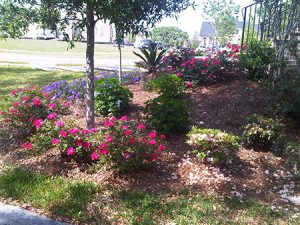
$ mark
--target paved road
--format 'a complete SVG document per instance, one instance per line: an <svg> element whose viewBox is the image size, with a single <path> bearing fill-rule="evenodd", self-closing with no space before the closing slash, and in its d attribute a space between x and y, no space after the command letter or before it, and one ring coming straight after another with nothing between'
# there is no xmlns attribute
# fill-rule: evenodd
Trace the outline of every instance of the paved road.
<svg viewBox="0 0 300 225"><path fill-rule="evenodd" d="M84 54L64 54L56 53L58 54L48 53L42 54L38 53L34 54L31 52L30 54L22 53L23 54L16 52L12 53L0 52L0 61L19 62L24 62L28 63L33 66L40 67L42 66L47 67L52 67L58 64L85 64L85 58ZM117 67L119 63L118 58L113 59L109 58L102 57L98 59L96 54L95 59L95 65L101 67L105 66L112 67ZM135 59L128 59L126 58L122 60L123 65L131 67L134 66Z"/></svg>
<svg viewBox="0 0 300 225"><path fill-rule="evenodd" d="M15 206L8 205L0 203L0 225L68 225L67 223L63 223L58 221L52 220L43 216L38 215L38 214L27 211Z"/></svg>

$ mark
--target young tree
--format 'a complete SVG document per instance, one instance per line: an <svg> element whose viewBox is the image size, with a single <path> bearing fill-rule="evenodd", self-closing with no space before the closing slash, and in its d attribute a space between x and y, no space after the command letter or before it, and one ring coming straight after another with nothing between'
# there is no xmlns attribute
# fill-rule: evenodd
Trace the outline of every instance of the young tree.
<svg viewBox="0 0 300 225"><path fill-rule="evenodd" d="M190 39L191 44L191 48L196 48L200 45L199 34L198 32L194 32L194 34L191 40Z"/></svg>
<svg viewBox="0 0 300 225"><path fill-rule="evenodd" d="M167 26L163 27L158 27L153 29L151 33L151 36L154 41L159 41L169 47L175 47L179 45L188 39L189 37L187 32L181 30L180 28L172 26L166 27Z"/></svg>
<svg viewBox="0 0 300 225"><path fill-rule="evenodd" d="M154 24L160 21L165 17L172 17L189 7L195 5L188 0L141 0L137 1L131 0L127 1L115 0L76 0L71 1L61 0L0 0L0 33L7 33L13 37L20 37L26 30L30 23L37 22L47 24L52 24L59 21L62 31L71 21L75 21L76 29L85 29L87 34L86 61L87 87L86 102L86 114L87 128L93 128L95 123L94 114L94 50L95 40L94 33L95 25L98 20L108 21L116 26L116 28L121 29L124 35L130 33L147 32L148 28L154 26ZM18 25L11 27L12 21ZM23 19L25 15L27 19Z"/></svg>
<svg viewBox="0 0 300 225"><path fill-rule="evenodd" d="M216 34L217 40L222 44L226 44L229 40L230 42L231 37L236 31L236 27L237 15L240 8L240 6L236 4L231 0L206 0L204 3L203 12L204 10L204 16L207 20L212 21L216 30Z"/></svg>

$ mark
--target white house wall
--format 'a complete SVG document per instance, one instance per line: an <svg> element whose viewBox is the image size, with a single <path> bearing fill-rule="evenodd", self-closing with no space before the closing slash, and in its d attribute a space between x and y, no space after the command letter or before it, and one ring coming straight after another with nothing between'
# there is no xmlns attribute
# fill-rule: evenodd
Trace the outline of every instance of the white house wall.
<svg viewBox="0 0 300 225"><path fill-rule="evenodd" d="M95 42L106 43L112 43L115 39L115 34L113 25L111 25L102 21L98 21L95 26ZM37 37L38 33L42 33L43 29L38 28L38 24L33 24L29 26L28 32L22 37L26 38L30 38L34 39ZM73 27L73 23L71 20L65 31L69 36L71 40L75 31ZM86 38L86 32L84 31L80 34L82 35L85 40Z"/></svg>

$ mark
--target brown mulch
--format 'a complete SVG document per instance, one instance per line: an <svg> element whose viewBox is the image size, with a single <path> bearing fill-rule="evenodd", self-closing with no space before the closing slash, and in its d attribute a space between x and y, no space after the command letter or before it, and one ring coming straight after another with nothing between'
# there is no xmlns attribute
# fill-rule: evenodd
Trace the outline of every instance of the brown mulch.
<svg viewBox="0 0 300 225"><path fill-rule="evenodd" d="M157 166L150 171L141 172L128 175L116 173L108 169L95 172L90 171L88 165L77 165L75 161L60 157L59 152L52 150L40 156L28 158L20 156L18 146L20 142L0 135L0 143L4 143L0 148L0 164L12 163L51 175L59 174L74 179L92 180L102 185L108 184L120 189L165 192L188 188L197 192L210 193L217 193L222 196L251 197L255 198L262 202L276 203L289 207L296 207L283 201L278 191L282 190L284 184L295 183L294 192L299 194L299 182L295 180L290 172L286 170L284 166L285 160L270 153L259 152L241 147L236 161L220 167L213 167L193 158L188 154L189 146L185 143L186 139L185 135L174 135L168 138L168 150L159 161ZM269 113L268 107L270 99L268 94L257 83L244 80L234 80L225 83L199 87L188 92L186 98L188 102L192 124L208 128L216 128L237 134L241 134L242 127L245 122L246 117L254 113L265 115ZM156 94L144 91L139 85L129 85L128 87L134 94L131 110L128 114L131 119L137 121L145 121L143 113L144 102L156 96ZM79 103L73 108L71 117L76 119L77 124L84 126L85 122L84 118L85 114L84 104ZM103 117L97 117L96 122L98 126L103 122Z"/></svg>

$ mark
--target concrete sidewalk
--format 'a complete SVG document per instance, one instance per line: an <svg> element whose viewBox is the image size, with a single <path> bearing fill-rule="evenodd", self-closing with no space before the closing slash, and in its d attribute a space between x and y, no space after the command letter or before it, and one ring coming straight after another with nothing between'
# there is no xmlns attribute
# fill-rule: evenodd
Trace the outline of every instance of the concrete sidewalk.
<svg viewBox="0 0 300 225"><path fill-rule="evenodd" d="M48 217L41 216L37 214L20 208L15 206L8 205L1 203L0 204L0 225L69 225L66 223L64 223L47 218Z"/></svg>

